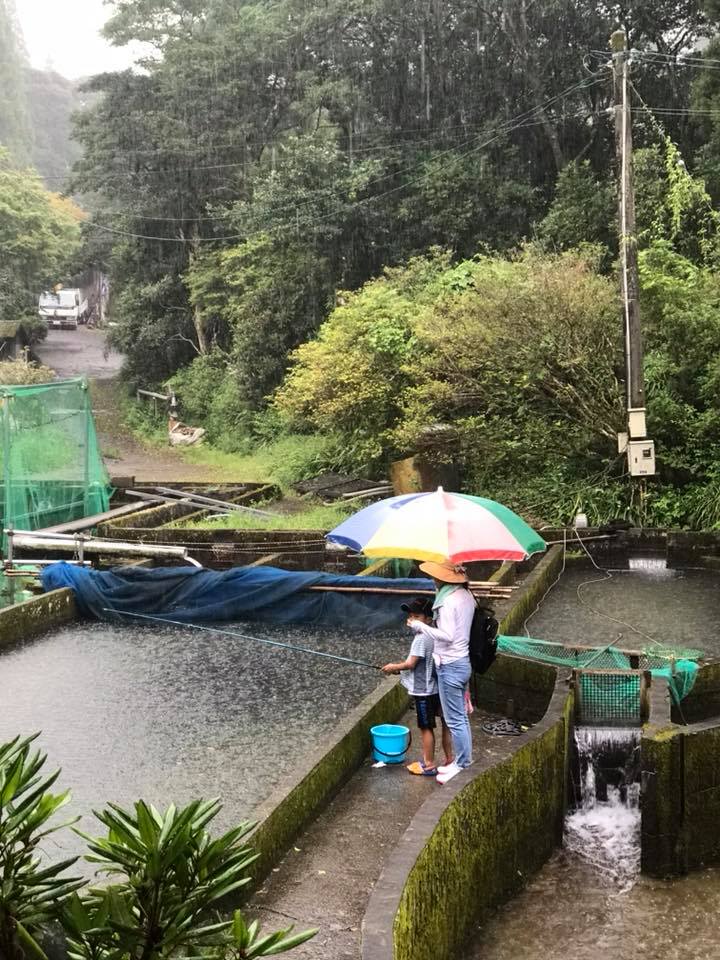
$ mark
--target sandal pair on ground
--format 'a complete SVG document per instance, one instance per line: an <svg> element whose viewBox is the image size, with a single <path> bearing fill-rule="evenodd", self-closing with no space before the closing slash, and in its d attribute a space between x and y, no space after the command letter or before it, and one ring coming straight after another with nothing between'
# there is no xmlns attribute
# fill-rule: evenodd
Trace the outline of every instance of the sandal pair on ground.
<svg viewBox="0 0 720 960"><path fill-rule="evenodd" d="M406 767L409 773L420 776L435 777L442 785L462 770L453 760L444 765L436 766L433 764L427 764L421 760L412 763Z"/></svg>

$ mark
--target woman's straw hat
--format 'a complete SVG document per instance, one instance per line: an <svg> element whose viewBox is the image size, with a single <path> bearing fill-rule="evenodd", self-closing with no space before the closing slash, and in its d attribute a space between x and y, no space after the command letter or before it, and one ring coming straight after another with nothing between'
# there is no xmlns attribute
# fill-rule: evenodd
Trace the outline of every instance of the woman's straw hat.
<svg viewBox="0 0 720 960"><path fill-rule="evenodd" d="M430 561L420 564L419 569L434 579L447 583L468 583L469 579L464 567L460 564L455 564L448 560L440 563Z"/></svg>

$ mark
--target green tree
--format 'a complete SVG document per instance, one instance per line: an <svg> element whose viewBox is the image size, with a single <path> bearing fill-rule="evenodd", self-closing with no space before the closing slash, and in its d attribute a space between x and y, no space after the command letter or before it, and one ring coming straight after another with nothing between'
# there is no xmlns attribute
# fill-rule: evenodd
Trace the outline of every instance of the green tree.
<svg viewBox="0 0 720 960"><path fill-rule="evenodd" d="M40 179L33 171L15 169L8 153L0 148L0 318L8 320L18 320L36 305L39 293L50 283L61 277L79 243L80 227L76 211L44 188Z"/></svg>
<svg viewBox="0 0 720 960"><path fill-rule="evenodd" d="M588 160L579 163L573 162L563 169L558 176L555 197L546 215L538 227L538 237L548 249L559 251L568 250L587 244L598 244L608 250L616 249L615 189L608 176L599 177L592 169Z"/></svg>
<svg viewBox="0 0 720 960"><path fill-rule="evenodd" d="M0 147L5 147L11 154L15 162L24 163L29 159L31 138L27 108L24 72L24 64L25 56L16 14L14 0L0 0Z"/></svg>
<svg viewBox="0 0 720 960"><path fill-rule="evenodd" d="M79 119L78 134L86 154L77 169L76 188L94 194L95 216L89 230L112 238L118 341L128 349L128 373L148 381L164 379L212 346L214 335L239 370L243 362L226 318L217 320L196 297L193 305L178 279L192 275L203 251L238 247L268 250L271 270L293 276L299 261L293 235L313 262L310 287L356 289L388 265L401 263L436 243L463 258L479 247L506 249L520 243L544 209L558 175L569 162L589 161L593 171L606 171L612 159L609 73L591 51L604 50L619 13L635 47L672 57L707 32L709 22L694 0L645 1L618 12L584 0L557 0L539 5L511 1L482 8L469 0L378 0L309 4L304 0L230 3L193 0L121 0L107 26L107 35L118 45L142 39L161 54L145 62L143 72L97 77L91 86L101 99ZM644 96L673 110L667 121L681 145L693 142L684 112L690 95L686 75L650 57L635 80ZM293 297L300 312L294 317L283 309L281 327L295 327L297 337L280 335L268 385L285 363L283 351L319 321L313 293L310 311L303 296ZM266 278L256 273L259 300L267 298ZM167 285L173 296L166 302L152 294ZM221 267L209 287L223 283ZM138 326L159 329L138 337ZM260 385L247 401L257 405Z"/></svg>

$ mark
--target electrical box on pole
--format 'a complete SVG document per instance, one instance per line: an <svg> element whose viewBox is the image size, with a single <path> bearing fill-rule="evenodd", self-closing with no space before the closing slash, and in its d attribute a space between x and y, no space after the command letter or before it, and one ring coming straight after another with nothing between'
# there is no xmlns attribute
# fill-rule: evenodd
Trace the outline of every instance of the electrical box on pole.
<svg viewBox="0 0 720 960"><path fill-rule="evenodd" d="M650 476L655 474L654 443L646 439L645 390L643 367L643 346L640 322L639 281L632 159L632 121L630 108L628 71L629 53L624 29L614 32L611 39L613 74L616 152L619 175L618 202L622 320L626 378L627 439L625 447L627 452L629 473L634 476ZM636 448L635 441L644 445ZM619 450L622 445L620 435Z"/></svg>

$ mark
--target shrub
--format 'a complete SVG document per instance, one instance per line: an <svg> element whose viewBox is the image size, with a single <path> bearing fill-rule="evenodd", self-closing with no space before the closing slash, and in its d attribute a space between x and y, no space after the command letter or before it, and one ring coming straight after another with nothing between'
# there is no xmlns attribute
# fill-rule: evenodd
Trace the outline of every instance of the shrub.
<svg viewBox="0 0 720 960"><path fill-rule="evenodd" d="M32 362L28 362L23 359L0 361L0 385L22 385L48 383L54 379L54 371L46 366Z"/></svg>
<svg viewBox="0 0 720 960"><path fill-rule="evenodd" d="M64 877L64 871L75 863L77 858L68 859L51 865L42 864L38 855L39 845L44 837L61 829L65 824L49 825L49 821L70 799L69 793L51 794L50 789L59 775L59 771L44 777L41 772L47 757L38 751L30 751L37 734L24 739L18 738L0 745L0 899L0 956L5 960L25 960L32 957L42 958L43 954L35 939L46 924L59 916L64 900L84 883L82 879Z"/></svg>
<svg viewBox="0 0 720 960"><path fill-rule="evenodd" d="M66 931L69 960L170 960L174 957L201 956L214 960L234 960L280 954L315 936L316 929L293 934L292 927L263 935L257 922L246 925L239 910L228 920L212 914L224 898L250 883L246 870L256 858L244 840L252 825L248 820L215 839L205 829L222 808L218 800L194 801L179 809L172 804L162 813L140 800L130 812L112 804L95 815L107 829L106 837L94 838L82 834L90 845L89 861L98 864L113 882L79 892L86 882L63 874L78 858L47 865L37 855L41 839L75 822L49 825L49 821L70 799L69 792L53 795L49 791L60 772L42 777L45 755L30 750L37 734L22 740L18 738L0 745L0 953L1 960L47 960L38 942L50 921L59 920Z"/></svg>

